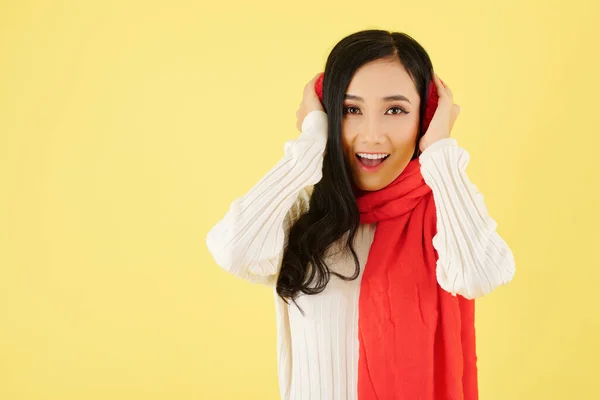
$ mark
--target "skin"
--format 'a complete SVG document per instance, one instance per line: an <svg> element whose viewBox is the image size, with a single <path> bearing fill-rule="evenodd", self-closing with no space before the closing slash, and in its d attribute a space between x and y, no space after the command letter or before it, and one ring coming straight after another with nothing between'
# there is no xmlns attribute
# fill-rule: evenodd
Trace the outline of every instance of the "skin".
<svg viewBox="0 0 600 400"><path fill-rule="evenodd" d="M344 156L350 167L354 184L360 189L366 191L380 190L390 184L399 176L410 161L415 149L419 123L419 113L420 97L412 80L398 59L379 59L364 65L356 71L348 87L344 104L344 117L342 123L342 143ZM460 110L459 106L453 102L453 95L449 87L441 82L440 78L434 73L434 80L439 98L437 107L427 131L419 143L419 148L423 151L438 140L449 137ZM313 110L324 110L314 90L314 85L319 75L318 73L305 85L303 99L297 112L297 127L299 131L304 117ZM360 167L357 153L382 153L390 155L376 172L366 171ZM405 97L396 99L384 99L395 94Z"/></svg>
<svg viewBox="0 0 600 400"><path fill-rule="evenodd" d="M344 156L350 167L355 185L362 190L373 191L382 189L399 176L409 162L414 152L419 124L419 112L420 97L411 78L399 61L380 59L364 65L356 71L348 87L344 104L344 116L342 122L342 141ZM390 155L376 172L370 172L360 168L357 153L384 153ZM392 100L385 100L384 97L401 94L406 99Z"/></svg>
<svg viewBox="0 0 600 400"><path fill-rule="evenodd" d="M315 90L315 84L318 78L321 73L317 73L310 81L305 84L303 91L303 95L302 100L296 112L296 126L297 130L301 132L302 123L307 114L314 110L325 111Z"/></svg>

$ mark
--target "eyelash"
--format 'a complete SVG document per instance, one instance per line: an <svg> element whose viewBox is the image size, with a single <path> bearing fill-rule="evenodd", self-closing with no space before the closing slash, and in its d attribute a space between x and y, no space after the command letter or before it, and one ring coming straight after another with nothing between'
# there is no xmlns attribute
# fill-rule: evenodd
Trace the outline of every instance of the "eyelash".
<svg viewBox="0 0 600 400"><path fill-rule="evenodd" d="M409 114L406 110L401 107L397 106L395 106L388 109L389 110L394 109L398 109L401 111L399 112L394 114L390 114L390 115L394 115ZM344 115L348 114L353 115L357 115L354 113L350 113L349 114L348 109L358 109L358 107L354 106L347 106L343 107L343 113Z"/></svg>

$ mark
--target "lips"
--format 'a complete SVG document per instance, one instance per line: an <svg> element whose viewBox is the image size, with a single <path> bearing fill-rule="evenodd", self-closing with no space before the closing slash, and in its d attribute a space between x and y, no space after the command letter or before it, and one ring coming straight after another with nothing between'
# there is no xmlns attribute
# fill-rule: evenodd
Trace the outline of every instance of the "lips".
<svg viewBox="0 0 600 400"><path fill-rule="evenodd" d="M362 157L356 154L357 163L360 168L366 171L371 172L378 170L380 166L384 163L387 158L389 158L389 154L382 158L370 158Z"/></svg>
<svg viewBox="0 0 600 400"><path fill-rule="evenodd" d="M359 161L360 162L365 165L371 167L381 164L387 157L378 159L371 159L363 158L359 156L357 156L357 157Z"/></svg>

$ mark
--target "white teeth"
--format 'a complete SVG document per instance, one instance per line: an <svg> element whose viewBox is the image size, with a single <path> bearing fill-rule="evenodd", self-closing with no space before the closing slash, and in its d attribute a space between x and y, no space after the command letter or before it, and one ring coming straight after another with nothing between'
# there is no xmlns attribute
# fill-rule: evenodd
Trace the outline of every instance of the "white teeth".
<svg viewBox="0 0 600 400"><path fill-rule="evenodd" d="M383 154L385 153L377 154L358 153L357 154L358 156L362 158L373 159L381 159L386 157L390 154Z"/></svg>

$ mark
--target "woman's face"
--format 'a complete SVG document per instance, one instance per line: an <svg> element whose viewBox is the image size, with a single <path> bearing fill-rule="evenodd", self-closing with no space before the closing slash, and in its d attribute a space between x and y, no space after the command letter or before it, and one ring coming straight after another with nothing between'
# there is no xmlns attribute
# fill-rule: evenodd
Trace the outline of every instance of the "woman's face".
<svg viewBox="0 0 600 400"><path fill-rule="evenodd" d="M345 98L342 125L342 142L344 155L351 168L353 181L358 188L368 191L375 191L384 188L398 177L410 161L415 151L419 122L419 113L420 97L412 80L399 61L379 59L364 65L356 71L348 87Z"/></svg>

